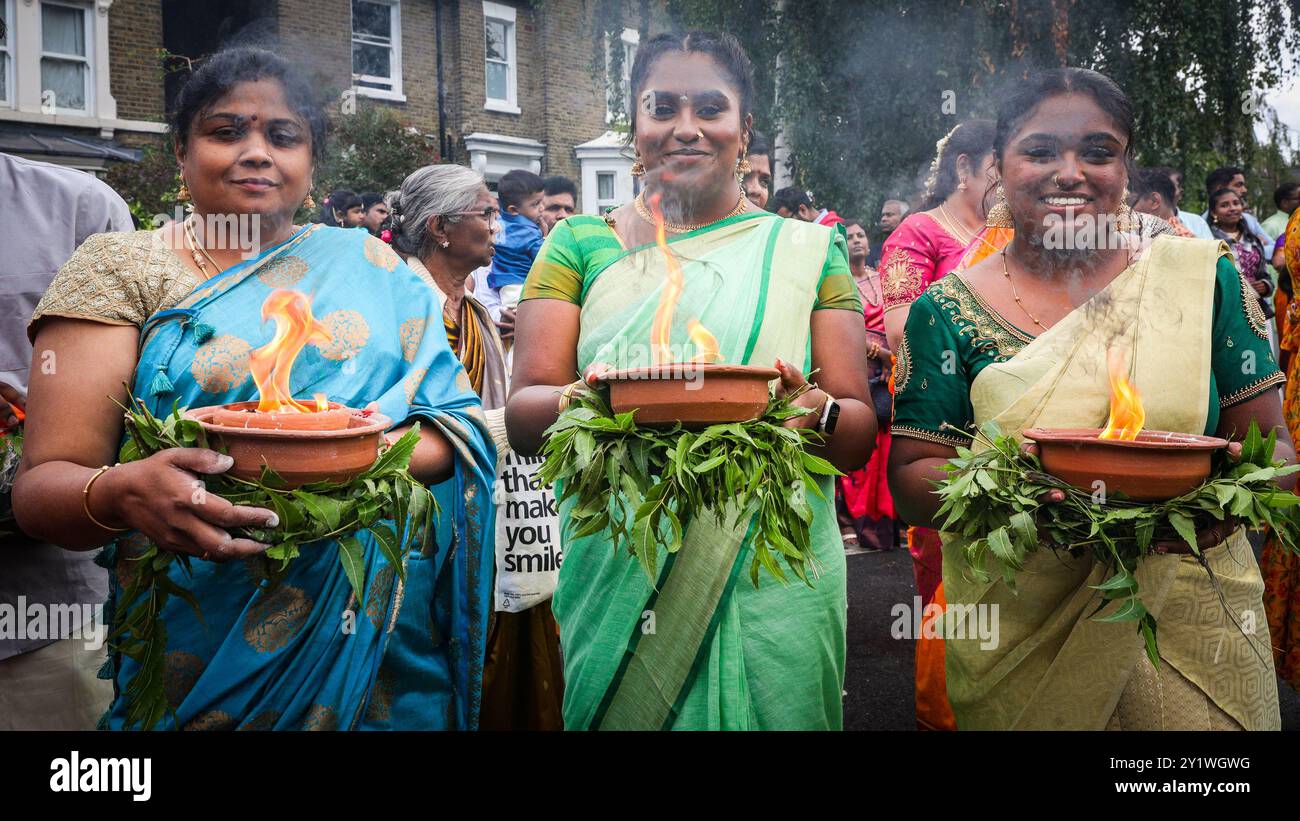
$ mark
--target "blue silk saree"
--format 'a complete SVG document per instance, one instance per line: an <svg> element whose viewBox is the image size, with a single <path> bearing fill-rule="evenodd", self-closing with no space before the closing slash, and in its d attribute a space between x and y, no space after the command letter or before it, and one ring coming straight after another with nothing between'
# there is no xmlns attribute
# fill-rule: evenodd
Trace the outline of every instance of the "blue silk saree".
<svg viewBox="0 0 1300 821"><path fill-rule="evenodd" d="M478 398L447 342L436 297L386 244L362 232L309 225L282 244L213 277L172 308L156 312L145 322L133 392L155 416L164 417L174 406L197 407L254 399L257 392L249 373L248 354L271 339L274 327L261 321L261 305L272 289L291 288L311 295L313 315L330 330L332 341L305 347L291 370L294 397L325 393L331 401L358 408L377 400L380 412L399 423L414 419L446 436L457 456L453 477L431 488L440 507L434 544L407 557L404 583L368 534L364 532L365 601L357 602L339 562L337 541L305 544L280 585L258 587L248 563L191 562L192 574L174 562L171 579L196 595L203 620L179 597L171 596L162 612L167 631L164 687L173 713L159 727L199 729L476 729L493 565L491 480L496 456ZM113 571L109 610L120 619L132 603L118 600L132 571L131 557L148 545L143 534L129 533L105 550L98 561ZM116 697L100 726L122 730L127 710L123 692L138 665L122 654L112 654L102 674L115 679Z"/></svg>

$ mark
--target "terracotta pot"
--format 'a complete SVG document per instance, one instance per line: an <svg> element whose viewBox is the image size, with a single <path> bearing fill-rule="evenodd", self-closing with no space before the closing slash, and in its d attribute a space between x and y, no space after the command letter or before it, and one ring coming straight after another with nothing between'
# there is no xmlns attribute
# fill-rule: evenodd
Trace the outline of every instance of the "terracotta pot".
<svg viewBox="0 0 1300 821"><path fill-rule="evenodd" d="M211 422L222 427L286 430L343 430L348 428L353 411L337 403L329 403L329 410L308 413L294 412L257 412L258 401L248 401L216 407Z"/></svg>
<svg viewBox="0 0 1300 821"><path fill-rule="evenodd" d="M674 364L616 371L604 377L610 388L611 407L615 413L634 411L634 418L638 425L666 427L678 422L689 428L699 428L714 424L747 421L759 417L767 406L769 396L768 383L780 375L775 368L753 366Z"/></svg>
<svg viewBox="0 0 1300 821"><path fill-rule="evenodd" d="M240 479L255 480L260 477L264 465L268 465L292 487L323 481L346 482L368 469L376 459L382 435L393 424L390 419L375 412L364 416L361 411L339 407L320 414L264 414L286 417L306 417L342 413L346 428L327 430L299 430L224 425L217 422L218 414L223 420L232 412L240 422L246 417L259 415L248 413L240 407L251 403L235 403L230 406L197 408L186 412L185 417L197 421L236 462L227 474Z"/></svg>
<svg viewBox="0 0 1300 821"><path fill-rule="evenodd" d="M1103 481L1106 494L1122 493L1131 500L1146 502L1165 501L1192 491L1206 480L1210 474L1212 452L1227 447L1228 441L1215 437L1158 431L1142 431L1134 441L1098 439L1101 429L1035 429L1024 430L1024 436L1039 443L1041 460L1045 470L1073 486L1090 493L1095 492L1094 482Z"/></svg>

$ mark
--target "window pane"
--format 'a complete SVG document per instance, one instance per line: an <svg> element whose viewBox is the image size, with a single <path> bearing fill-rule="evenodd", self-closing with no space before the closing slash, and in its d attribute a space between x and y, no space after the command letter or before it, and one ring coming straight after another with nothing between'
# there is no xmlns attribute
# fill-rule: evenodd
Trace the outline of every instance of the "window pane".
<svg viewBox="0 0 1300 821"><path fill-rule="evenodd" d="M55 104L57 108L84 110L86 106L85 92L87 68L84 63L48 58L43 58L41 62L41 70L42 92L51 91L55 94Z"/></svg>
<svg viewBox="0 0 1300 821"><path fill-rule="evenodd" d="M354 42L353 47L353 73L359 75L390 77L390 48Z"/></svg>
<svg viewBox="0 0 1300 821"><path fill-rule="evenodd" d="M508 60L507 45L506 39L507 27L505 23L488 19L485 27L486 35L486 49L487 59L504 61Z"/></svg>
<svg viewBox="0 0 1300 821"><path fill-rule="evenodd" d="M9 95L7 84L8 60L8 54L0 54L0 101L8 101Z"/></svg>
<svg viewBox="0 0 1300 821"><path fill-rule="evenodd" d="M598 199L603 201L614 199L614 174L610 173L597 173L598 193Z"/></svg>
<svg viewBox="0 0 1300 821"><path fill-rule="evenodd" d="M506 64L490 62L486 64L486 77L487 97L491 99L508 100L508 68Z"/></svg>
<svg viewBox="0 0 1300 821"><path fill-rule="evenodd" d="M85 13L81 10L63 6L42 4L42 38L44 51L62 54L86 56L85 30Z"/></svg>
<svg viewBox="0 0 1300 821"><path fill-rule="evenodd" d="M361 34L386 40L391 39L391 7L385 4L372 3L365 0L352 0L352 24L354 34Z"/></svg>

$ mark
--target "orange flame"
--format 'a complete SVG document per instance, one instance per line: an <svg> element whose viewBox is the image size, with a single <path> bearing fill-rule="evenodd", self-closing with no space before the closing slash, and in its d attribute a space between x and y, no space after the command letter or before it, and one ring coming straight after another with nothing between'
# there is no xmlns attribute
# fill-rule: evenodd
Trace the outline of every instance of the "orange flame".
<svg viewBox="0 0 1300 821"><path fill-rule="evenodd" d="M316 410L319 412L323 412L329 410L329 404L327 396L325 393L315 393L313 396L316 403Z"/></svg>
<svg viewBox="0 0 1300 821"><path fill-rule="evenodd" d="M1124 356L1113 348L1108 355L1109 379L1111 388L1110 413L1106 427L1098 438L1134 441L1143 428L1145 416L1140 393L1135 386L1124 377Z"/></svg>
<svg viewBox="0 0 1300 821"><path fill-rule="evenodd" d="M292 397L289 383L292 365L307 343L323 344L332 341L331 333L311 315L311 299L300 292L284 289L272 291L262 306L262 321L273 319L277 327L272 341L249 353L251 374L259 392L258 412L314 412L312 407L295 401ZM321 396L316 400L319 407Z"/></svg>
<svg viewBox="0 0 1300 821"><path fill-rule="evenodd" d="M653 319L651 331L651 344L652 364L666 364L674 361L670 344L674 314L679 301L684 291L684 276L679 262L669 248L666 236L666 222L661 206L661 194L655 194L647 198L656 225L656 244L664 257L667 269L667 281L664 287ZM694 363L714 363L724 358L719 352L717 338L696 318L691 318L687 324L688 336L697 353L690 361Z"/></svg>

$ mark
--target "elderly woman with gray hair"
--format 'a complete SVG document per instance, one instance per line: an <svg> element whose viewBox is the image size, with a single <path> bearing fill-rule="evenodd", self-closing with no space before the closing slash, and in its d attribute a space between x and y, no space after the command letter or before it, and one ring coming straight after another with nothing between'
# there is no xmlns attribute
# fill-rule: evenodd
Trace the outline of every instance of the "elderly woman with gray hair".
<svg viewBox="0 0 1300 821"><path fill-rule="evenodd" d="M394 246L407 260L407 264L433 289L442 308L442 318L449 345L463 365L474 391L480 395L492 435L502 459L509 448L505 435L504 408L508 394L508 370L501 338L488 310L465 288L470 273L491 263L499 211L498 202L478 173L457 164L424 166L407 176L399 190L388 194ZM483 677L480 729L563 729L561 710L563 682L557 627L548 601L518 613L494 612L489 627Z"/></svg>

